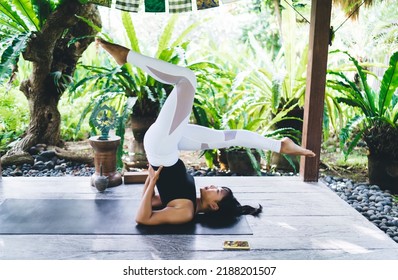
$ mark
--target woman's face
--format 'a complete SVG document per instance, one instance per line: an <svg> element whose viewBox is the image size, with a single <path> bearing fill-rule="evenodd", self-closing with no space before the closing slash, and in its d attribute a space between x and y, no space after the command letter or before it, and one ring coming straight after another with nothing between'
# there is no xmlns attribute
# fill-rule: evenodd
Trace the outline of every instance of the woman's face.
<svg viewBox="0 0 398 280"><path fill-rule="evenodd" d="M200 188L200 190L202 201L204 201L210 203L216 203L218 202L227 195L228 191L225 189L221 187L217 187L213 185L209 185L211 186L208 186Z"/></svg>

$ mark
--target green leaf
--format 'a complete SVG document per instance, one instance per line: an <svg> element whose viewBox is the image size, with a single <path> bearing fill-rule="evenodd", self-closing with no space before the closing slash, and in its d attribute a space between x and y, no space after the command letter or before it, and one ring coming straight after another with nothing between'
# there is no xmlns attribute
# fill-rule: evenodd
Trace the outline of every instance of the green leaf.
<svg viewBox="0 0 398 280"><path fill-rule="evenodd" d="M350 59L354 64L356 68L360 78L365 95L364 98L367 104L370 109L369 112L371 117L378 115L378 111L375 104L375 94L368 84L367 81L367 75L361 65L359 65L359 62L347 52L343 52L346 54L350 57Z"/></svg>
<svg viewBox="0 0 398 280"><path fill-rule="evenodd" d="M360 115L356 116L349 121L347 123L345 127L341 129L339 136L340 140L340 145L343 149L344 146L347 142L350 137L351 134L353 134L355 128L356 128L366 119L362 116L358 116ZM359 136L362 136L362 132L361 135Z"/></svg>
<svg viewBox="0 0 398 280"><path fill-rule="evenodd" d="M358 104L362 111L365 116L370 117L374 117L374 112L366 101L366 97L362 93L355 83L351 81L341 72L337 72L329 71L328 73L339 77L344 81L334 81L328 80L327 82L329 87L341 92L345 95L346 100L351 99L353 103Z"/></svg>
<svg viewBox="0 0 398 280"><path fill-rule="evenodd" d="M102 28L94 23L90 20L86 18L81 16L75 15L75 17L76 17L84 22L89 26L99 33L101 34L101 36L105 37L106 40L112 42L112 40L107 34L103 33L102 32Z"/></svg>
<svg viewBox="0 0 398 280"><path fill-rule="evenodd" d="M25 33L26 30L20 25L12 21L7 21L3 19L0 18L0 26L1 24L4 28L11 29L14 31L16 31L18 33Z"/></svg>
<svg viewBox="0 0 398 280"><path fill-rule="evenodd" d="M158 59L172 63L171 60L170 62L172 56L174 52L174 50L169 48L162 50L158 57Z"/></svg>
<svg viewBox="0 0 398 280"><path fill-rule="evenodd" d="M282 154L282 155L286 160L292 168L295 174L296 172L297 174L297 171L295 163L293 161L292 156L286 155L287 154Z"/></svg>
<svg viewBox="0 0 398 280"><path fill-rule="evenodd" d="M396 52L391 56L388 69L385 72L381 84L379 96L379 110L380 116L383 116L386 111L390 106L395 92L398 86L398 52Z"/></svg>
<svg viewBox="0 0 398 280"><path fill-rule="evenodd" d="M6 79L10 77L15 66L18 62L20 54L25 50L27 42L30 36L30 32L26 34L18 35L14 37L10 45L6 48L1 57L0 62L0 81L4 81Z"/></svg>
<svg viewBox="0 0 398 280"><path fill-rule="evenodd" d="M258 162L250 148L245 148L247 154L253 167L255 170L258 176L261 176L261 168Z"/></svg>
<svg viewBox="0 0 398 280"><path fill-rule="evenodd" d="M20 26L21 28L27 32L29 31L29 27L27 26L25 22L20 16L12 7L8 2L10 1L1 0L0 3L0 12L5 16L10 19L13 23L15 23L14 27L16 26Z"/></svg>
<svg viewBox="0 0 398 280"><path fill-rule="evenodd" d="M124 153L124 144L123 146L124 141L125 129L126 123L132 112L134 106L138 98L134 97L129 97L125 103L124 104L120 113L119 112L120 116L116 121L115 134L121 137L121 142L117 150L117 167L119 168L123 168L123 164L122 157Z"/></svg>
<svg viewBox="0 0 398 280"><path fill-rule="evenodd" d="M85 39L90 38L94 38L98 36L94 35L88 35L86 36L76 37L68 41L67 46L69 47L79 41Z"/></svg>
<svg viewBox="0 0 398 280"><path fill-rule="evenodd" d="M398 119L398 108L397 106L397 110L395 110L392 116L393 122L395 126L396 127L397 127Z"/></svg>
<svg viewBox="0 0 398 280"><path fill-rule="evenodd" d="M40 31L40 22L38 18L34 8L33 9L32 1L28 0L14 0L12 1L17 10L21 13L21 16L25 17L28 21L30 24L34 26L36 31Z"/></svg>
<svg viewBox="0 0 398 280"><path fill-rule="evenodd" d="M349 155L357 145L359 141L362 138L364 130L363 128L359 133L356 134L352 142L351 141L347 149L348 150L343 150L344 156L346 161Z"/></svg>
<svg viewBox="0 0 398 280"><path fill-rule="evenodd" d="M215 154L214 150L206 150L203 155L204 155L206 164L208 167L209 168L213 168L214 164L213 162L214 160Z"/></svg>
<svg viewBox="0 0 398 280"><path fill-rule="evenodd" d="M48 17L54 9L54 7L52 3L52 1L42 0L33 0L31 1L36 14L39 21L39 25L40 29L41 29Z"/></svg>
<svg viewBox="0 0 398 280"><path fill-rule="evenodd" d="M182 43L182 42L187 35L199 26L203 22L195 22L192 24L181 33L175 41L171 44L171 48L173 48L173 49Z"/></svg>
<svg viewBox="0 0 398 280"><path fill-rule="evenodd" d="M157 53L156 51L155 57L158 59L162 51L169 47L169 44L171 40L173 33L177 20L178 19L177 14L173 14L170 19L167 23L159 39Z"/></svg>
<svg viewBox="0 0 398 280"><path fill-rule="evenodd" d="M135 29L133 22L131 18L130 13L126 12L122 12L122 22L125 28L128 38L129 38L131 50L132 50L138 53L141 53L139 46L139 42Z"/></svg>
<svg viewBox="0 0 398 280"><path fill-rule="evenodd" d="M362 108L362 103L361 105L360 101L354 99L342 97L338 97L336 98L337 102L342 103L344 103L350 106L355 107Z"/></svg>
<svg viewBox="0 0 398 280"><path fill-rule="evenodd" d="M281 99L281 91L282 93L281 85L281 81L278 79L274 79L272 82L272 89L271 102L271 106L273 113L277 113L276 112L279 107L279 106Z"/></svg>

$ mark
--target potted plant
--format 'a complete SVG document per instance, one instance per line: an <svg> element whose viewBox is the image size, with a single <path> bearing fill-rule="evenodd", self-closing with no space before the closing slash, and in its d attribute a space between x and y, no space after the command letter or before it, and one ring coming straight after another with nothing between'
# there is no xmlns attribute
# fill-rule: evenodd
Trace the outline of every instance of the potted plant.
<svg viewBox="0 0 398 280"><path fill-rule="evenodd" d="M300 107L305 90L305 80L302 75L305 71L306 59L304 54L295 67L289 67L285 66L284 49L282 49L273 63L265 63L272 59L265 55L259 45L253 37L249 36L251 45L256 54L260 54L260 65L257 67L250 66L248 71L242 71L236 78L234 91L234 95L240 96L244 101L239 103L231 109L241 113L235 114L230 114L232 118L229 117L229 127L236 127L230 122L236 122L237 127L251 130L259 132L265 135L271 135L270 132L275 131L274 136L281 137L291 137L296 143L300 142L303 109ZM277 153L272 153L270 164L276 165L278 168L288 170L298 170L298 160L292 156L281 155ZM291 71L280 74L280 69L284 69L286 67Z"/></svg>
<svg viewBox="0 0 398 280"><path fill-rule="evenodd" d="M329 74L339 78L336 80L328 80L328 85L343 93L337 100L350 106L356 108L356 114L347 124L340 134L340 140L342 145L346 144L345 154L346 158L356 146L361 139L366 142L368 150L368 161L369 183L377 185L383 189L388 189L394 193L398 193L398 147L397 143L398 135L398 96L396 91L398 86L398 52L396 52L390 57L389 64L380 81L380 86L376 91L368 84L368 75L371 75L378 79L377 75L367 70L353 57L347 52L342 52L347 55L355 67L356 75L353 80L349 78L342 72L329 71Z"/></svg>
<svg viewBox="0 0 398 280"><path fill-rule="evenodd" d="M281 138L285 136L298 140L297 133L294 129L288 128L275 129L275 124L288 118L288 114L298 103L292 102L284 106L283 110L278 110L272 119L271 113L272 109L272 72L264 62L264 67L253 67L252 61L267 61L271 60L255 40L253 36L249 36L251 49L232 57L227 54L218 54L212 68L206 66L206 70L212 69L212 71L204 73L205 81L201 83L200 75L198 79L199 90L196 94L193 111L193 115L197 124L216 129L245 129L258 132L266 137L274 137ZM257 151L237 147L233 147L229 149L209 150L204 152L207 165L211 168L214 164L223 169L230 169L229 163L236 156L229 156L229 162L227 158L228 154L236 153L243 154L247 159L247 164L252 170L245 172L249 175L257 175L261 174ZM264 154L261 150L260 157L264 158L269 168L269 153ZM254 165L256 172L252 171ZM234 169L234 162L231 168ZM253 53L252 49L257 50Z"/></svg>
<svg viewBox="0 0 398 280"><path fill-rule="evenodd" d="M273 123L273 127L269 127L266 131L277 130L286 132L286 136L290 137L299 145L301 137L305 87L306 85L305 80L307 60L308 46L298 46L297 33L298 28L294 11L291 9L285 9L282 14L284 21L290 25L282 29L281 37L283 38L283 45L275 57L265 51L258 41L249 32L248 39L252 59L246 59L249 61L256 61L255 67L251 64L247 66L248 71L242 71L236 79L241 85L237 90L250 91L254 94L252 110L263 112L261 119L271 119ZM272 153L272 164L281 169L290 170L298 170L299 162L297 157L283 155L276 153Z"/></svg>
<svg viewBox="0 0 398 280"><path fill-rule="evenodd" d="M240 93L245 96L242 98L223 116L223 129L242 129L256 132L267 138L274 138L279 139L287 136L293 139L297 140L296 131L291 128L287 128L275 129L275 124L286 118L288 110L280 111L270 120L270 110L259 110L263 105L256 102L256 94L248 95L246 91L236 91L235 98L239 98ZM261 158L266 162L266 169L270 170L271 162L270 162L272 152L255 149L251 149L239 147L233 147L227 150L227 156L229 168L231 172L238 173L242 175L261 175ZM237 164L232 161L243 161L244 159L247 166L247 173L242 173L240 163ZM285 158L290 165L295 166L290 157ZM237 170L234 170L234 166L238 166Z"/></svg>
<svg viewBox="0 0 398 280"><path fill-rule="evenodd" d="M93 113L90 119L97 129L101 131L101 135L90 137L89 142L94 150L94 158L95 172L91 178L91 185L96 187L98 190L102 191L109 187L114 187L120 185L122 182L121 174L117 171L116 162L116 156L118 147L120 144L120 136L110 136L109 131L114 128L118 117L117 112L109 106L103 105L98 110Z"/></svg>

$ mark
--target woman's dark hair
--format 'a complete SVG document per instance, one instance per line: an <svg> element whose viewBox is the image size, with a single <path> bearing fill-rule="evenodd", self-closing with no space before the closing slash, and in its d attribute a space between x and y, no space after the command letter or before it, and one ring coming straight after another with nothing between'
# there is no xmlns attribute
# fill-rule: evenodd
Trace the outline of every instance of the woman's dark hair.
<svg viewBox="0 0 398 280"><path fill-rule="evenodd" d="M249 215L258 216L262 211L262 207L260 204L258 208L253 207L249 205L241 205L238 200L234 197L233 193L230 188L224 187L222 187L227 193L222 200L221 200L217 203L219 208L217 211L213 212L215 214L226 217L231 216L235 217L243 215Z"/></svg>

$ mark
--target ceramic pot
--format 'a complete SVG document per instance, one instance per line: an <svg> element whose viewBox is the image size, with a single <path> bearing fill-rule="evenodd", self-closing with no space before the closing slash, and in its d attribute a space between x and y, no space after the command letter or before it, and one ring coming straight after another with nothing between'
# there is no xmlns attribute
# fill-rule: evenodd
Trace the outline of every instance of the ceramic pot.
<svg viewBox="0 0 398 280"><path fill-rule="evenodd" d="M95 186L94 182L96 181L97 177L102 176L106 176L108 179L108 187L114 187L122 184L122 177L120 173L116 169L116 157L117 149L120 143L120 136L112 136L107 140L98 140L99 136L94 136L89 139L90 144L94 150L94 156L95 172L91 178L91 185ZM103 173L101 176L101 165Z"/></svg>

